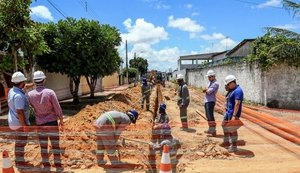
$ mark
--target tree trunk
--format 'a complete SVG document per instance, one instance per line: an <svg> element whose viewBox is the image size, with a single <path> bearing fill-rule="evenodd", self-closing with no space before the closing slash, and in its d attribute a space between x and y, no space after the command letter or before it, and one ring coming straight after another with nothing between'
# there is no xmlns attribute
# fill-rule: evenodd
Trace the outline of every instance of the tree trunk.
<svg viewBox="0 0 300 173"><path fill-rule="evenodd" d="M12 50L13 62L13 68L14 72L17 72L18 71L17 58L17 51L15 46L12 46Z"/></svg>
<svg viewBox="0 0 300 173"><path fill-rule="evenodd" d="M97 77L91 76L92 77L85 76L86 79L89 87L90 89L90 98L94 98L94 94L97 81Z"/></svg>
<svg viewBox="0 0 300 173"><path fill-rule="evenodd" d="M70 81L69 85L70 87L70 91L73 97L73 103L79 103L79 98L78 94L80 81L80 76L73 76L75 77L70 77ZM73 85L74 83L75 85L75 86Z"/></svg>

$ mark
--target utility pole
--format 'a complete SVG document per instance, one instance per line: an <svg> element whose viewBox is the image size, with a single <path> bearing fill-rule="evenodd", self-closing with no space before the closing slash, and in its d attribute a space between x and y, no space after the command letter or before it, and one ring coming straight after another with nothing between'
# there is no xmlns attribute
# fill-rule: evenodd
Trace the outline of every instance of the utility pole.
<svg viewBox="0 0 300 173"><path fill-rule="evenodd" d="M127 43L127 39L126 41L126 75L127 81L126 79L127 84L129 84L128 73L128 54Z"/></svg>

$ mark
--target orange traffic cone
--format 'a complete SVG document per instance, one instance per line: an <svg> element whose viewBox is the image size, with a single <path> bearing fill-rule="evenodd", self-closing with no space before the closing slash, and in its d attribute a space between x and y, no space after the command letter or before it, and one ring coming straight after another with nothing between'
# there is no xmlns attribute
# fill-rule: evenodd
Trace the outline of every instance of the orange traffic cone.
<svg viewBox="0 0 300 173"><path fill-rule="evenodd" d="M172 173L171 161L170 158L169 147L168 145L164 145L163 152L161 160L160 168L160 172L158 173Z"/></svg>
<svg viewBox="0 0 300 173"><path fill-rule="evenodd" d="M3 166L2 173L14 173L14 171L11 160L10 160L8 152L5 150L3 152Z"/></svg>

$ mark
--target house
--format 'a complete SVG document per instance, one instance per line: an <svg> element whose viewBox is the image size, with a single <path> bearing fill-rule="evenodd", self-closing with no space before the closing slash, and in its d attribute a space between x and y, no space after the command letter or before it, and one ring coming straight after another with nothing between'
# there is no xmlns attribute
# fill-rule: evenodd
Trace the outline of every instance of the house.
<svg viewBox="0 0 300 173"><path fill-rule="evenodd" d="M232 49L226 54L227 58L234 59L232 60L237 60L241 58L245 57L250 54L251 54L252 49L251 44L252 46L253 41L255 41L255 39L245 39L236 46Z"/></svg>

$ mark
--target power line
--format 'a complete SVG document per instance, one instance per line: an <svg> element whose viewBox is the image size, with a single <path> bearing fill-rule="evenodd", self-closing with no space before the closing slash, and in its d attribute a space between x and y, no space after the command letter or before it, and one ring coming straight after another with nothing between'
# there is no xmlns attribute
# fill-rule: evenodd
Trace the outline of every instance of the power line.
<svg viewBox="0 0 300 173"><path fill-rule="evenodd" d="M86 1L82 0L78 0L78 2L83 8L91 17L96 19L98 17L96 13L91 6L89 6L87 1L85 0Z"/></svg>
<svg viewBox="0 0 300 173"><path fill-rule="evenodd" d="M67 18L66 15L64 15L63 11L53 2L51 0L47 0L53 8L54 8L65 18Z"/></svg>

